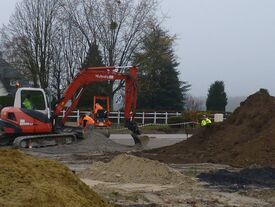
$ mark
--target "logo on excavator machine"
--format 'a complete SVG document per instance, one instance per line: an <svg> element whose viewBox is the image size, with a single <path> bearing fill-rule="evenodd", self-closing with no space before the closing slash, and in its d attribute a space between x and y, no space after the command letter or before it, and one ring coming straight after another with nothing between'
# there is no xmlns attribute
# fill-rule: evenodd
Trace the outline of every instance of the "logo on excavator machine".
<svg viewBox="0 0 275 207"><path fill-rule="evenodd" d="M114 79L114 76L112 75L97 75L99 74L95 75L96 78L103 79Z"/></svg>
<svg viewBox="0 0 275 207"><path fill-rule="evenodd" d="M33 123L29 122L25 122L27 121L23 119L20 119L20 121L19 125L22 126L33 126Z"/></svg>

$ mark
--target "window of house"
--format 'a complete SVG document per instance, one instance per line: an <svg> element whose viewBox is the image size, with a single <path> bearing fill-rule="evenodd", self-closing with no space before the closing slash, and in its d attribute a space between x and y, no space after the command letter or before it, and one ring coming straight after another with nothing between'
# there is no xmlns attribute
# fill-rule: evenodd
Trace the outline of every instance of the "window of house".
<svg viewBox="0 0 275 207"><path fill-rule="evenodd" d="M10 86L16 86L16 84L17 80L10 80Z"/></svg>

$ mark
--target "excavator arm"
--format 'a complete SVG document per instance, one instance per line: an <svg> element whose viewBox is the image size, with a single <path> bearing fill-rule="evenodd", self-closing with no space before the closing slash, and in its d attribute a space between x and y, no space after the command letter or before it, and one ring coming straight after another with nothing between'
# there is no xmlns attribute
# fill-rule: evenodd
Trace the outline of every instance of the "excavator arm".
<svg viewBox="0 0 275 207"><path fill-rule="evenodd" d="M65 110L64 116L59 124L64 125L68 118L68 116L75 107L76 107L85 87L91 84L98 82L120 80L125 80L125 106L124 110L125 122L125 126L129 128L133 133L140 134L136 124L133 121L135 113L137 96L137 67L131 67L125 73L118 72L118 68L114 67L89 67L81 70L75 77L65 90L62 98L58 102L55 107L53 116L55 119L60 115L63 110ZM68 106L69 101L70 105Z"/></svg>

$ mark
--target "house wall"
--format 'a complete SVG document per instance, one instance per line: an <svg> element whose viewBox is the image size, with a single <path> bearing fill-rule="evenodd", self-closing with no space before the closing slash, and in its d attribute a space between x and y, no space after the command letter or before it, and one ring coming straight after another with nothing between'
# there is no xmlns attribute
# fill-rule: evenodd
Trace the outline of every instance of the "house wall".
<svg viewBox="0 0 275 207"><path fill-rule="evenodd" d="M0 80L0 96L7 96L8 94L8 93L4 86L2 82Z"/></svg>

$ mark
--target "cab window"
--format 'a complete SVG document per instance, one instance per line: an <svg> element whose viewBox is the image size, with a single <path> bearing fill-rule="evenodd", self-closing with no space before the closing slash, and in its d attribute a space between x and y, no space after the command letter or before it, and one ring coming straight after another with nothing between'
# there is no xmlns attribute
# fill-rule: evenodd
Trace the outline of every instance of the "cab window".
<svg viewBox="0 0 275 207"><path fill-rule="evenodd" d="M46 109L44 97L43 93L40 91L21 91L21 107L26 109L33 110L44 110Z"/></svg>

